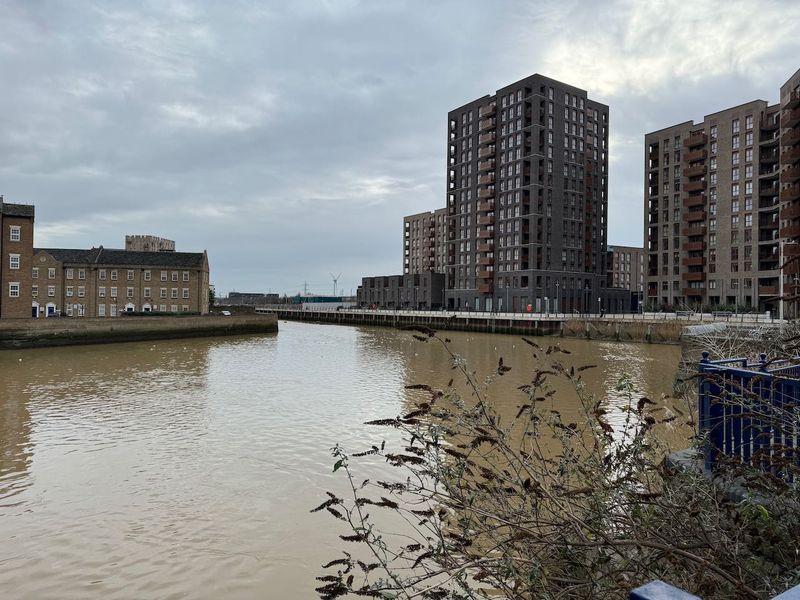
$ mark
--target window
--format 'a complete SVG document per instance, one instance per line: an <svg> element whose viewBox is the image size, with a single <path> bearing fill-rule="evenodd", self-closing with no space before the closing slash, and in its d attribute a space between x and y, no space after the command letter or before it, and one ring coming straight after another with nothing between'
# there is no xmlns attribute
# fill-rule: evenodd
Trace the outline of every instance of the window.
<svg viewBox="0 0 800 600"><path fill-rule="evenodd" d="M752 227L753 218L753 214L746 214L745 217L745 227Z"/></svg>
<svg viewBox="0 0 800 600"><path fill-rule="evenodd" d="M106 296L106 287L104 286L100 286L98 289L98 296L101 298L105 298Z"/></svg>
<svg viewBox="0 0 800 600"><path fill-rule="evenodd" d="M66 289L66 296L68 297L72 297L73 295L73 286L67 286Z"/></svg>
<svg viewBox="0 0 800 600"><path fill-rule="evenodd" d="M132 270L127 270L127 280L130 281L134 280L134 271Z"/></svg>
<svg viewBox="0 0 800 600"><path fill-rule="evenodd" d="M159 309L157 309L161 312L166 312L167 308L167 306L162 304L160 306L159 304Z"/></svg>
<svg viewBox="0 0 800 600"><path fill-rule="evenodd" d="M144 281L151 281L151 271L149 270L145 270L143 275Z"/></svg>
<svg viewBox="0 0 800 600"><path fill-rule="evenodd" d="M78 272L78 279L81 280L85 280L86 278L86 273L85 269L79 269Z"/></svg>
<svg viewBox="0 0 800 600"><path fill-rule="evenodd" d="M748 114L745 118L746 131L747 130L752 130L753 128L753 116Z"/></svg>
<svg viewBox="0 0 800 600"><path fill-rule="evenodd" d="M38 279L39 277L39 268L37 267L33 267L32 272L32 278L34 279Z"/></svg>
<svg viewBox="0 0 800 600"><path fill-rule="evenodd" d="M48 286L48 297L55 297L55 286L51 286Z"/></svg>
<svg viewBox="0 0 800 600"><path fill-rule="evenodd" d="M99 272L99 279L102 280L106 280L107 272L106 274L106 269L100 269Z"/></svg>
<svg viewBox="0 0 800 600"><path fill-rule="evenodd" d="M9 284L9 297L16 298L20 296L20 284L17 282L12 282L10 283Z"/></svg>
<svg viewBox="0 0 800 600"><path fill-rule="evenodd" d="M182 291L182 298L184 299L188 299L189 297L189 288L183 288Z"/></svg>
<svg viewBox="0 0 800 600"><path fill-rule="evenodd" d="M126 290L126 297L129 298L133 298L134 296L134 288L130 287L127 287Z"/></svg>
<svg viewBox="0 0 800 600"><path fill-rule="evenodd" d="M161 281L167 281L167 272L165 271L161 271L160 276Z"/></svg>
<svg viewBox="0 0 800 600"><path fill-rule="evenodd" d="M182 276L182 281L187 282L189 281L189 272L187 271L183 271ZM518 168L517 172L519 172L519 162L517 166Z"/></svg>
<svg viewBox="0 0 800 600"><path fill-rule="evenodd" d="M72 269L66 269L66 273L65 276L67 280L71 280L74 279L74 270Z"/></svg>
<svg viewBox="0 0 800 600"><path fill-rule="evenodd" d="M48 279L55 279L56 275L56 269L54 268L48 268Z"/></svg>
<svg viewBox="0 0 800 600"><path fill-rule="evenodd" d="M188 312L189 310L189 306L187 305L182 305L181 310L183 312Z"/></svg>
<svg viewBox="0 0 800 600"><path fill-rule="evenodd" d="M20 267L20 254L9 254L9 268L12 270L18 270Z"/></svg>
<svg viewBox="0 0 800 600"><path fill-rule="evenodd" d="M117 307L115 304L111 304L110 307L110 316L112 317L116 317L117 315Z"/></svg>
<svg viewBox="0 0 800 600"><path fill-rule="evenodd" d="M176 299L178 298L178 288L171 288L171 298Z"/></svg>
<svg viewBox="0 0 800 600"><path fill-rule="evenodd" d="M738 134L740 130L740 122L738 118L737 119L733 119L732 124L732 133L734 134Z"/></svg>
<svg viewBox="0 0 800 600"><path fill-rule="evenodd" d="M105 317L106 313L106 309L105 311L106 305L104 304L99 304L98 307L98 317Z"/></svg>
<svg viewBox="0 0 800 600"><path fill-rule="evenodd" d="M110 289L110 296L113 298L117 298L117 293L118 291L116 286L112 286Z"/></svg>
<svg viewBox="0 0 800 600"><path fill-rule="evenodd" d="M160 287L160 298L167 298L167 289L162 287L161 289Z"/></svg>
<svg viewBox="0 0 800 600"><path fill-rule="evenodd" d="M77 293L78 297L82 297L81 298L85 296L85 286L78 286Z"/></svg>
<svg viewBox="0 0 800 600"><path fill-rule="evenodd" d="M718 126L714 125L710 127L710 138L713 140L717 138L717 127Z"/></svg>
<svg viewBox="0 0 800 600"><path fill-rule="evenodd" d="M10 241L14 241L17 242L21 241L21 226L10 226Z"/></svg>
<svg viewBox="0 0 800 600"><path fill-rule="evenodd" d="M117 270L112 270L111 273L111 279L112 281L116 281L118 278L118 274Z"/></svg>
<svg viewBox="0 0 800 600"><path fill-rule="evenodd" d="M144 297L147 298L151 298L151 288L147 287L145 288L144 289Z"/></svg>
<svg viewBox="0 0 800 600"><path fill-rule="evenodd" d="M31 290L32 297L36 298L37 296L38 298L38 285L32 285Z"/></svg>
<svg viewBox="0 0 800 600"><path fill-rule="evenodd" d="M178 280L178 273L177 271L173 271L171 274L171 278L173 282L177 282Z"/></svg>

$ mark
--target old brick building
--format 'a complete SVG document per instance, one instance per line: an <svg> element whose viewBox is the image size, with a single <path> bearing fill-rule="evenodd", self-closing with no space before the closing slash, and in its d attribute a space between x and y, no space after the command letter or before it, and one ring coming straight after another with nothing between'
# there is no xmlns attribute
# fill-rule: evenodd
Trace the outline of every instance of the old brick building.
<svg viewBox="0 0 800 600"><path fill-rule="evenodd" d="M30 298L33 245L34 206L4 203L2 196L0 196L0 274L0 318L23 318L30 317L32 313Z"/></svg>
<svg viewBox="0 0 800 600"><path fill-rule="evenodd" d="M194 253L167 251L132 251L99 247L88 249L34 248L34 206L4 203L0 198L0 229L2 233L0 244L2 292L0 296L0 319L56 316L85 317L114 317L123 312L208 313L209 287L209 266L206 252Z"/></svg>

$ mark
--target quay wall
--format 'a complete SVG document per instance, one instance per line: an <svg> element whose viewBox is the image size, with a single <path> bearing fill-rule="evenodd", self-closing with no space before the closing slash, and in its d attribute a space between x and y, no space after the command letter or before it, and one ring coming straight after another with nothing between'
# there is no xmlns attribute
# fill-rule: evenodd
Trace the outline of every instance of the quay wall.
<svg viewBox="0 0 800 600"><path fill-rule="evenodd" d="M115 318L57 318L6 320L0 321L0 349L6 349L107 343L165 339L271 333L278 332L277 318L273 315L253 315L236 316L194 316L182 317L160 316L155 317L123 316Z"/></svg>
<svg viewBox="0 0 800 600"><path fill-rule="evenodd" d="M674 344L680 344L686 322L677 321L625 320L605 317L578 319L569 317L564 319L508 318L496 315L478 313L442 314L434 312L412 315L387 311L363 312L335 311L320 311L277 309L275 313L282 319L346 325L361 325L397 327L420 325L436 330L449 330L539 336L556 336L625 341Z"/></svg>

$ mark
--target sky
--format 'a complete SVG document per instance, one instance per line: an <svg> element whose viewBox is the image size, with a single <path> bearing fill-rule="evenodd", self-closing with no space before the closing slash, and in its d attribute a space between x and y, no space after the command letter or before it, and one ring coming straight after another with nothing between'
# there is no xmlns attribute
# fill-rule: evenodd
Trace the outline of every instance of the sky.
<svg viewBox="0 0 800 600"><path fill-rule="evenodd" d="M800 67L800 3L795 0L706 2L701 0L516 1L418 0L252 0L200 1L0 0L0 192L7 202L36 204L37 247L123 247L125 234L151 234L174 239L180 251L209 251L212 281L219 295L234 291L297 293L333 293L332 275L340 274L339 291L353 291L363 276L402 273L402 216L444 206L447 111L537 72L587 90L591 98L610 105L609 244L642 245L644 133L758 98L777 103L779 86Z"/></svg>

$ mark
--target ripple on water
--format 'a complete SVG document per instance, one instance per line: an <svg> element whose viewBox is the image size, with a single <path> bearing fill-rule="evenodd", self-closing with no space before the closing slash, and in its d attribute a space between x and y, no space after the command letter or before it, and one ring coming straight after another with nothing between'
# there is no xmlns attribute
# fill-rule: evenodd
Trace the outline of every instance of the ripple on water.
<svg viewBox="0 0 800 600"><path fill-rule="evenodd" d="M433 344L418 344L405 331L282 323L278 336L180 341L0 353L0 359L0 519L0 592L3 598L194 598L311 597L318 565L333 555L339 529L332 519L308 513L327 489L343 491L343 478L332 475L330 449L336 442L354 450L379 441L385 433L363 426L365 420L396 415L408 408L411 398L404 385L425 382L441 385L452 375L446 358ZM512 337L453 334L453 343L479 372L492 372L500 352L521 376L530 368L519 341ZM636 365L644 389L663 371L665 382L677 366L677 352L666 346L600 346L601 359L610 365ZM497 397L512 406L517 379L509 377ZM615 367L590 385L607 394ZM595 357L599 346L576 343L573 352ZM393 470L376 461L369 468L382 477Z"/></svg>

